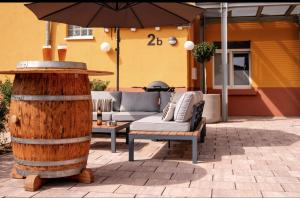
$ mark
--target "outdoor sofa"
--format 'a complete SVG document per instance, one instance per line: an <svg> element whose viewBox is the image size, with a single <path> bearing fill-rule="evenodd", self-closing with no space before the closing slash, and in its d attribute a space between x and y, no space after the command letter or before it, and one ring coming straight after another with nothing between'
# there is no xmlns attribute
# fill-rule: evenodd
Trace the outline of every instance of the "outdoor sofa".
<svg viewBox="0 0 300 198"><path fill-rule="evenodd" d="M97 120L96 104L99 99L112 99L112 111L102 113L102 118L105 122L106 120L127 121L131 122L129 137L129 161L133 160L134 140L135 139L169 140L187 140L192 141L193 161L195 164L197 161L197 157L198 153L197 148L198 141L204 142L204 139L206 131L206 125L205 120L202 116L204 106L203 95L201 91L185 92L175 92L172 97L172 92L139 92L93 91L91 92L93 103L93 120ZM174 102L179 102L183 95L191 95L190 103L185 107L188 112L189 110L189 116L183 115L179 115L185 119L178 121L164 121L162 118L163 111L166 106L171 100Z"/></svg>

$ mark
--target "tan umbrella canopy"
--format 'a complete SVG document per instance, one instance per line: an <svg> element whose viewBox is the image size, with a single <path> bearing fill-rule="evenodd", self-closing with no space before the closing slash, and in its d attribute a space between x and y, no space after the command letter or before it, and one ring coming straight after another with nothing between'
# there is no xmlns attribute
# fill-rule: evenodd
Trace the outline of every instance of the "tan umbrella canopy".
<svg viewBox="0 0 300 198"><path fill-rule="evenodd" d="M180 26L192 22L196 16L202 13L203 9L186 3L170 2L172 3L154 2L133 2L129 3L121 2L69 2L67 3L30 3L24 5L28 8L41 20L51 21L86 27L94 27L117 28L117 66L116 71L117 79L117 91L119 88L119 59L120 47L119 49L120 35L119 28L139 28L174 25Z"/></svg>

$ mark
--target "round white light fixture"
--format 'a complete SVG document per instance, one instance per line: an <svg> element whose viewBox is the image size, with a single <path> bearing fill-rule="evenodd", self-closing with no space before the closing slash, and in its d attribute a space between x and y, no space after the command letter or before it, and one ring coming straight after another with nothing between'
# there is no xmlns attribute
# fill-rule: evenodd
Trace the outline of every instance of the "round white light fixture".
<svg viewBox="0 0 300 198"><path fill-rule="evenodd" d="M185 49L188 50L193 50L194 46L194 42L192 41L185 41L184 46Z"/></svg>
<svg viewBox="0 0 300 198"><path fill-rule="evenodd" d="M104 43L101 43L100 47L101 51L105 52L109 52L111 48L110 44L106 42L102 42Z"/></svg>
<svg viewBox="0 0 300 198"><path fill-rule="evenodd" d="M168 41L170 45L175 45L177 43L177 39L176 38L172 36L173 37L169 37Z"/></svg>

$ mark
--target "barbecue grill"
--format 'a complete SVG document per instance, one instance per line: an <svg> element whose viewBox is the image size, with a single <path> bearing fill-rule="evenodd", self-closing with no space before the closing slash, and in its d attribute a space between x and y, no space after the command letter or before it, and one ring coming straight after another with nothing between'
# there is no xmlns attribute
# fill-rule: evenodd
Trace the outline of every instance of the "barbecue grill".
<svg viewBox="0 0 300 198"><path fill-rule="evenodd" d="M147 87L143 87L143 89L147 92L157 92L157 91L174 92L175 88L176 87L169 87L169 85L164 82L160 81L153 81L155 82L151 82Z"/></svg>
<svg viewBox="0 0 300 198"><path fill-rule="evenodd" d="M151 82L147 87L131 87L134 88L142 88L144 91L149 92L174 92L175 90L175 88L186 88L184 87L171 87L166 83L162 81L155 81Z"/></svg>

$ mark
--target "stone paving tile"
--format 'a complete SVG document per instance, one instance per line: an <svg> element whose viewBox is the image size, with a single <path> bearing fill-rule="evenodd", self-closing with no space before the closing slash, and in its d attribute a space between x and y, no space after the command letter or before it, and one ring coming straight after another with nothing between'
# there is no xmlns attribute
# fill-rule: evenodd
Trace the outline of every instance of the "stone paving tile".
<svg viewBox="0 0 300 198"><path fill-rule="evenodd" d="M131 176L131 178L144 178L159 179L170 179L173 173L165 172L154 172L156 173L148 172L134 172Z"/></svg>
<svg viewBox="0 0 300 198"><path fill-rule="evenodd" d="M146 194L148 195L144 194L136 194L135 198L154 198L161 197L163 196L156 195L152 195Z"/></svg>
<svg viewBox="0 0 300 198"><path fill-rule="evenodd" d="M217 181L230 182L228 181L237 182L256 182L254 176L247 176L231 175L226 175L222 176L215 176L213 177L213 181Z"/></svg>
<svg viewBox="0 0 300 198"><path fill-rule="evenodd" d="M294 177L299 177L300 179L300 171L288 171L291 176Z"/></svg>
<svg viewBox="0 0 300 198"><path fill-rule="evenodd" d="M56 197L71 197L69 198L78 197L83 197L88 194L88 192L76 190L77 191L73 191L62 189L48 189L43 191L38 193L39 194L34 195L34 197L40 197L42 198L47 197L51 198Z"/></svg>
<svg viewBox="0 0 300 198"><path fill-rule="evenodd" d="M268 197L273 198L277 197L275 198L282 197L286 198L289 197L295 197L299 198L300 197L300 193L294 192L274 192L266 191L262 191L263 197Z"/></svg>
<svg viewBox="0 0 300 198"><path fill-rule="evenodd" d="M173 179L176 180L199 180L208 181L212 181L212 175L204 175L200 174L184 173L174 173L172 177L171 176L172 181Z"/></svg>
<svg viewBox="0 0 300 198"><path fill-rule="evenodd" d="M211 195L211 189L205 189L189 188L171 187L167 186L163 193L163 196L166 197L210 197Z"/></svg>
<svg viewBox="0 0 300 198"><path fill-rule="evenodd" d="M141 186L145 185L146 181L147 183L148 178L122 178L114 177L110 177L108 178L101 183L101 184L105 184L105 185L107 184L112 185L119 184L126 185Z"/></svg>
<svg viewBox="0 0 300 198"><path fill-rule="evenodd" d="M130 198L134 198L135 196L135 194L120 194L112 193L94 192L90 192L85 196L83 197L88 198L97 198L95 197L103 198L118 197Z"/></svg>
<svg viewBox="0 0 300 198"><path fill-rule="evenodd" d="M278 191L280 192L284 191L280 184L276 183L260 183L236 182L236 189L239 190L257 190L268 191L272 191L276 192Z"/></svg>
<svg viewBox="0 0 300 198"><path fill-rule="evenodd" d="M26 180L22 179L13 179L11 178L1 183L2 186L7 187L23 187L24 185L24 181Z"/></svg>
<svg viewBox="0 0 300 198"><path fill-rule="evenodd" d="M169 172L174 173L192 173L194 172L194 168L186 168L188 167L182 168L172 167L168 167L162 166L164 167L158 167L155 172L162 173L166 172L171 173Z"/></svg>
<svg viewBox="0 0 300 198"><path fill-rule="evenodd" d="M213 189L212 193L212 197L262 197L261 193L259 191L249 190L231 190L217 189Z"/></svg>
<svg viewBox="0 0 300 198"><path fill-rule="evenodd" d="M281 184L285 191L292 192L299 192L300 194L300 183L284 183L282 184Z"/></svg>
<svg viewBox="0 0 300 198"><path fill-rule="evenodd" d="M224 182L212 181L214 182L202 181L197 180L195 181L191 181L190 187L193 188L205 188L212 189L210 188L215 189L235 189L235 187L234 182Z"/></svg>
<svg viewBox="0 0 300 198"><path fill-rule="evenodd" d="M255 176L256 180L260 183L260 182L271 183L298 183L300 182L297 178L293 177L269 177Z"/></svg>
<svg viewBox="0 0 300 198"><path fill-rule="evenodd" d="M245 176L270 176L268 177L274 176L273 172L271 171L255 170L235 170L234 168L233 173L234 175Z"/></svg>
<svg viewBox="0 0 300 198"><path fill-rule="evenodd" d="M148 172L154 172L157 168L158 167L150 166L132 166L128 165L130 166L122 166L117 170L130 171L143 172L147 171Z"/></svg>
<svg viewBox="0 0 300 198"><path fill-rule="evenodd" d="M164 186L181 187L188 188L190 185L191 181L189 180L177 180L161 179L150 179L146 182L145 186Z"/></svg>
<svg viewBox="0 0 300 198"><path fill-rule="evenodd" d="M69 189L68 189L70 194L71 193L74 191L77 192L75 191L91 192L96 191L94 192L109 193L113 193L116 189L120 187L120 185L118 184L113 184L109 185L103 184L97 184L91 183L93 184L78 184L73 187Z"/></svg>
<svg viewBox="0 0 300 198"><path fill-rule="evenodd" d="M23 187L0 187L0 197L31 197L38 193L39 193L39 191L33 192L25 191Z"/></svg>
<svg viewBox="0 0 300 198"><path fill-rule="evenodd" d="M160 196L164 190L166 188L163 186L154 186L156 187L150 186L136 186L126 185L122 185L114 192L117 193L125 194L129 193L140 194L151 195L155 195Z"/></svg>
<svg viewBox="0 0 300 198"><path fill-rule="evenodd" d="M123 177L127 178L130 177L133 173L133 171L122 171L118 170L116 171L101 169L97 170L94 174L94 176L109 177L107 176Z"/></svg>

